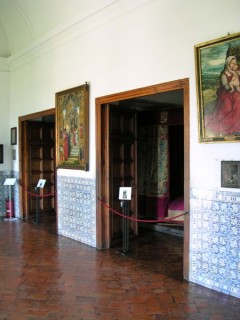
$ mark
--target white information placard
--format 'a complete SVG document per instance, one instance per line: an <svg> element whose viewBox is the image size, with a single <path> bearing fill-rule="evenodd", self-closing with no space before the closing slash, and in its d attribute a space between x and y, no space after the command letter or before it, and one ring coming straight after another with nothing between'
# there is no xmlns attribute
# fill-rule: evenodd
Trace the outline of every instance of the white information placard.
<svg viewBox="0 0 240 320"><path fill-rule="evenodd" d="M132 187L120 187L119 190L119 200L131 200Z"/></svg>
<svg viewBox="0 0 240 320"><path fill-rule="evenodd" d="M39 179L37 186L39 188L44 188L46 181L45 179Z"/></svg>
<svg viewBox="0 0 240 320"><path fill-rule="evenodd" d="M16 178L6 178L5 183L4 181L4 185L10 185L8 186L13 185L14 185L16 181Z"/></svg>

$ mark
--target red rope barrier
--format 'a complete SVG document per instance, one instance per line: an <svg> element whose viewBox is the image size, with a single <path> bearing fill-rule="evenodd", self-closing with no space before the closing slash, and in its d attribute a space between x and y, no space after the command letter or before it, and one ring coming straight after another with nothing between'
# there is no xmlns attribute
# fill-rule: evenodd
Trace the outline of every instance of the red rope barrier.
<svg viewBox="0 0 240 320"><path fill-rule="evenodd" d="M182 213L184 214L180 214L172 218L168 218L153 220L147 220L134 218L127 216L126 216L111 208L110 207L110 206L105 203L102 199L98 198L99 201L107 208L112 212L120 216L133 221L142 222L149 222L153 223L164 222L171 221L177 218L185 215L189 213L187 212Z"/></svg>
<svg viewBox="0 0 240 320"><path fill-rule="evenodd" d="M19 184L24 190L26 192L31 196L33 197L37 197L42 198L46 197L55 196L53 195L57 192L55 190L54 192L42 195L36 194L37 193L33 193L27 190L23 185Z"/></svg>
<svg viewBox="0 0 240 320"><path fill-rule="evenodd" d="M42 198L52 196L57 192L55 191L52 193L41 195L35 194L30 192L26 190L25 190L29 195L33 197L37 197Z"/></svg>

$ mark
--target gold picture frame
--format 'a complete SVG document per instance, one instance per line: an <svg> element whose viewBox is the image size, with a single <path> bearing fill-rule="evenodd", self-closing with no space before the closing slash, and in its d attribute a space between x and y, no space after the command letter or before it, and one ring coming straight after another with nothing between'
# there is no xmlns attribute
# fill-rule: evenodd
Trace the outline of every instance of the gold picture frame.
<svg viewBox="0 0 240 320"><path fill-rule="evenodd" d="M86 84L66 90L59 92L55 94L56 112L56 164L58 168L78 169L87 171L89 168L89 86L86 82Z"/></svg>
<svg viewBox="0 0 240 320"><path fill-rule="evenodd" d="M227 142L240 141L240 33L230 35L201 44L195 45L194 49L195 53L196 76L197 92L198 111L199 139L200 142Z"/></svg>

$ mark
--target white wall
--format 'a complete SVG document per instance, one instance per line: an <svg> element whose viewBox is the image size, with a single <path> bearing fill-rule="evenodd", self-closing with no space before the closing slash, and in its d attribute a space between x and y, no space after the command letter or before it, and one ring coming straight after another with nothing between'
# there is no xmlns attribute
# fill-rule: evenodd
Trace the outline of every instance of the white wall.
<svg viewBox="0 0 240 320"><path fill-rule="evenodd" d="M0 59L0 109L1 113L0 122L0 144L3 144L4 152L4 163L0 165L0 171L2 171L11 170L12 166L11 153L12 148L10 145L10 111L9 107L10 83L10 74L8 66L6 59Z"/></svg>
<svg viewBox="0 0 240 320"><path fill-rule="evenodd" d="M16 125L19 116L54 107L55 103L55 92L80 85L89 80L91 89L90 104L90 144L91 150L90 171L86 173L81 171L75 173L91 177L95 177L95 98L100 96L169 81L189 77L190 81L191 157L191 186L219 188L220 182L220 160L228 158L239 159L239 152L240 148L238 143L198 144L197 113L197 106L195 80L194 45L227 35L228 31L234 33L240 30L239 10L240 4L238 0L231 0L227 3L221 0L201 1L197 2L189 0L182 1L172 0L167 2L158 0L141 0L129 1L121 0L113 4L104 11L76 25L72 28L51 39L23 54L10 58L10 62L12 70L11 91L11 114L10 121L11 125Z"/></svg>

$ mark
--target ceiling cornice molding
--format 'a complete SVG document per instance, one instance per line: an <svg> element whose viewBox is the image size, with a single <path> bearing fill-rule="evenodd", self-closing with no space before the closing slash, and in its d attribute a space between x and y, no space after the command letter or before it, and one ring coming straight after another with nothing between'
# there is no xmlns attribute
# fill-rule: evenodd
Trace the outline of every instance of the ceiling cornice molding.
<svg viewBox="0 0 240 320"><path fill-rule="evenodd" d="M93 9L92 8L85 12L73 17L69 22L69 20L31 43L31 44L20 50L8 58L11 71L16 69L27 63L31 60L34 60L66 44L74 41L89 34L90 33L112 22L120 16L133 12L148 3L148 0L134 0L130 2L127 0L109 0L108 4L104 6L99 3L98 7Z"/></svg>
<svg viewBox="0 0 240 320"><path fill-rule="evenodd" d="M47 52L53 48L53 46L55 47L65 43L77 37L82 33L86 33L86 29L85 26L90 25L89 29L95 28L96 22L92 20L97 17L96 21L101 21L101 17L107 9L111 10L111 7L119 2L119 0L110 0L109 4L103 7L99 4L98 8L92 9L78 15L65 22L60 26L56 28L34 41L32 43L21 49L14 54L8 57L8 62L11 64L22 58L25 60L25 56L39 50L44 47L44 52ZM46 44L50 44L48 50ZM83 28L79 28L80 23ZM36 53L39 57L40 52Z"/></svg>
<svg viewBox="0 0 240 320"><path fill-rule="evenodd" d="M8 72L10 71L9 62L8 64L8 60L9 59L0 57L0 71L3 72Z"/></svg>

